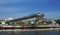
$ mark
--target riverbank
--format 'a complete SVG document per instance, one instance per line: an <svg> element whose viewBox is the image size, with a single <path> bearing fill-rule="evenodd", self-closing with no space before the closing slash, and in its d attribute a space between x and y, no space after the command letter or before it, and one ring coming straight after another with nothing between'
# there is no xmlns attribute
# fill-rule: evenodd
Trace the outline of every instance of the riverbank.
<svg viewBox="0 0 60 35"><path fill-rule="evenodd" d="M45 29L11 29L3 30L5 29L1 30L0 31L1 32L6 31L7 32L16 31L14 32L21 31L43 31L47 30L45 31L50 30L60 30L60 28L49 28Z"/></svg>

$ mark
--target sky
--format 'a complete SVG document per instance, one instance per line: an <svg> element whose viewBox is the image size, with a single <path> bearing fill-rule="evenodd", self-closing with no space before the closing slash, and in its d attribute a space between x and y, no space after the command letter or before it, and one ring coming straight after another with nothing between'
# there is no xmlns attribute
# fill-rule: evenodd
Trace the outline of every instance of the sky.
<svg viewBox="0 0 60 35"><path fill-rule="evenodd" d="M45 14L44 18L53 19L60 19L60 0L0 0L0 18L8 18L6 17L18 18L32 13L40 12Z"/></svg>

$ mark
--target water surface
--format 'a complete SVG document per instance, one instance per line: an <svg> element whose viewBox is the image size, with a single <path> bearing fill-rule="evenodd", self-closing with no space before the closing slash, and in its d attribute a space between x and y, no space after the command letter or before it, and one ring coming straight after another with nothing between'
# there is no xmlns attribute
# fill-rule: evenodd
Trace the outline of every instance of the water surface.
<svg viewBox="0 0 60 35"><path fill-rule="evenodd" d="M51 31L31 31L27 32L29 31L24 32L20 31L21 32L0 32L0 35L60 35L60 30L53 30Z"/></svg>

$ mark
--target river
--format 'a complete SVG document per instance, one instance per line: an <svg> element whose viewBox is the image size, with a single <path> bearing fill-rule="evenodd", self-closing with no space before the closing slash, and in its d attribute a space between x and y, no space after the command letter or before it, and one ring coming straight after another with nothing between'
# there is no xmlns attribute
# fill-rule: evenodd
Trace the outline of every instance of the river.
<svg viewBox="0 0 60 35"><path fill-rule="evenodd" d="M0 35L60 35L60 30L49 30L51 31L47 30L49 31L31 31L27 32L29 31L24 32L20 31L21 32L0 32Z"/></svg>

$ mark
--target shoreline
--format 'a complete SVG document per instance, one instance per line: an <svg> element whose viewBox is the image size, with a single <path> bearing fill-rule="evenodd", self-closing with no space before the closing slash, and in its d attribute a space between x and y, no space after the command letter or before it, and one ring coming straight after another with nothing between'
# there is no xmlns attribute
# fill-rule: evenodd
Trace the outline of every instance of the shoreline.
<svg viewBox="0 0 60 35"><path fill-rule="evenodd" d="M11 29L3 30L5 29L1 30L0 31L1 32L14 32L23 31L21 32L28 31L43 31L54 30L60 30L60 28L50 28L48 29Z"/></svg>

